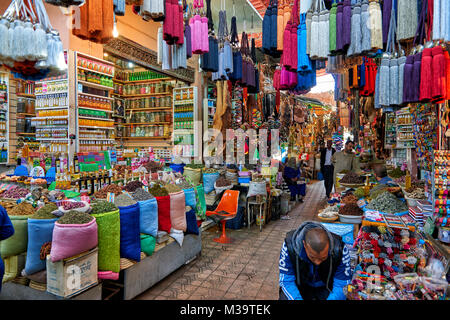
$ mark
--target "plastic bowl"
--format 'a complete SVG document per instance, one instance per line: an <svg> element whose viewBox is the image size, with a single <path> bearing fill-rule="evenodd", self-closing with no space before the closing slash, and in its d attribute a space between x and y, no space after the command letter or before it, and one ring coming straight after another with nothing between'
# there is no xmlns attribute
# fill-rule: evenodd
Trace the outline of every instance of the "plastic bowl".
<svg viewBox="0 0 450 320"><path fill-rule="evenodd" d="M344 215L338 214L339 218L340 221L344 223L360 224L362 221L363 216L354 216Z"/></svg>

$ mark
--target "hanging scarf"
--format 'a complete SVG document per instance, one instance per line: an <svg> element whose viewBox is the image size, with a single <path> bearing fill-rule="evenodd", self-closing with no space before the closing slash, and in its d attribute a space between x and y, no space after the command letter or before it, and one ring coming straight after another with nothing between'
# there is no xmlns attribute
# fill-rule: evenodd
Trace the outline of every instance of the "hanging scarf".
<svg viewBox="0 0 450 320"><path fill-rule="evenodd" d="M363 0L361 7L361 53L365 53L371 50L371 31L369 28L370 21L369 8L369 4L368 0Z"/></svg>
<svg viewBox="0 0 450 320"><path fill-rule="evenodd" d="M335 54L336 50L336 24L337 6L336 2L333 2L332 7L330 11L329 26L329 49L331 54Z"/></svg>
<svg viewBox="0 0 450 320"><path fill-rule="evenodd" d="M349 57L355 55L359 55L361 52L361 40L362 36L361 27L361 12L360 1L358 0L358 1L354 6L352 10L351 23L351 43L348 50L347 54Z"/></svg>

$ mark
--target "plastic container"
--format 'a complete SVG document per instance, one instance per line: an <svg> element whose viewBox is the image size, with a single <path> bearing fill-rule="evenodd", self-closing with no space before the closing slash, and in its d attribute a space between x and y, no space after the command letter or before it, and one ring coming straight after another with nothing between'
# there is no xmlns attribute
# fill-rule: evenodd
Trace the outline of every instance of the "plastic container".
<svg viewBox="0 0 450 320"><path fill-rule="evenodd" d="M417 199L410 198L405 195L406 203L407 201L408 206L413 207L417 206L418 205L417 200Z"/></svg>
<svg viewBox="0 0 450 320"><path fill-rule="evenodd" d="M425 289L432 292L436 294L438 299L442 299L446 296L446 292L448 287L448 282L445 280L428 277L421 277L420 279Z"/></svg>
<svg viewBox="0 0 450 320"><path fill-rule="evenodd" d="M397 285L399 289L404 289L408 291L408 292L412 292L416 290L417 285L419 282L419 277L417 273L407 273L403 274L399 274L395 276L394 275L394 280Z"/></svg>
<svg viewBox="0 0 450 320"><path fill-rule="evenodd" d="M250 177L238 177L238 183L250 183L251 180Z"/></svg>
<svg viewBox="0 0 450 320"><path fill-rule="evenodd" d="M362 221L362 215L360 216L354 216L344 215L338 214L339 218L340 221L344 223L360 224Z"/></svg>
<svg viewBox="0 0 450 320"><path fill-rule="evenodd" d="M450 243L450 228L439 226L438 231L438 239L442 242L446 243Z"/></svg>

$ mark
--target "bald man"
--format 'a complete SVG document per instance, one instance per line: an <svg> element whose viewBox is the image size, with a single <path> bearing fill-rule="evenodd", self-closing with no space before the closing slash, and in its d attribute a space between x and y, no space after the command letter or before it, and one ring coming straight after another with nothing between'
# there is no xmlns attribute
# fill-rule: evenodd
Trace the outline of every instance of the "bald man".
<svg viewBox="0 0 450 320"><path fill-rule="evenodd" d="M310 221L311 222L304 222L297 230L293 230L288 233L286 237L280 254L279 271L279 286L280 284L279 297L280 300L345 300L346 298L343 292L343 287L350 283L352 275L348 250L343 243L341 237L328 231L322 224Z"/></svg>

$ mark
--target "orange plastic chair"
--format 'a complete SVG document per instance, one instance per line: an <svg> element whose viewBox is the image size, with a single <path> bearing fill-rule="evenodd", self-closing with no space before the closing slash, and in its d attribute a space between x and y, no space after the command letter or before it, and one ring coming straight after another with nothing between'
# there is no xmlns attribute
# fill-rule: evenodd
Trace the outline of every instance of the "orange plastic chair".
<svg viewBox="0 0 450 320"><path fill-rule="evenodd" d="M226 190L223 195L215 211L206 211L206 216L211 217L214 221L222 223L222 235L218 238L212 239L216 242L224 244L228 244L232 242L232 239L226 236L225 227L226 221L232 219L236 216L238 208L239 192L238 190Z"/></svg>

